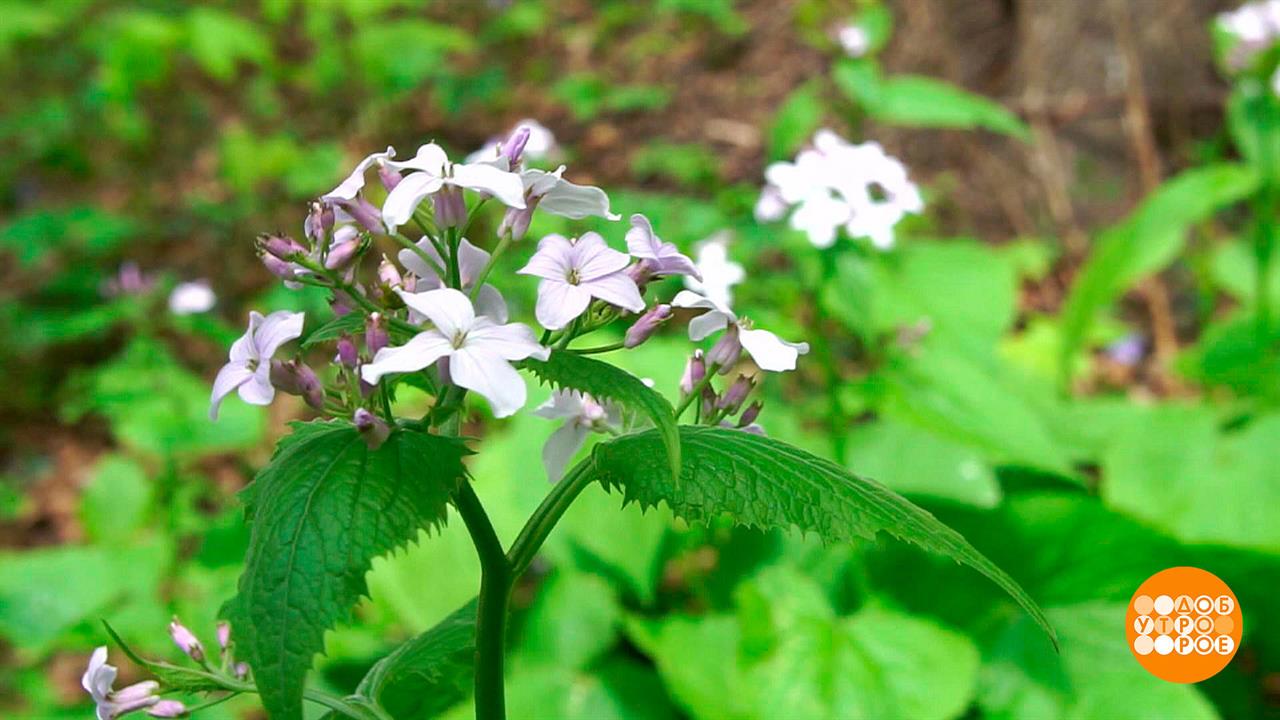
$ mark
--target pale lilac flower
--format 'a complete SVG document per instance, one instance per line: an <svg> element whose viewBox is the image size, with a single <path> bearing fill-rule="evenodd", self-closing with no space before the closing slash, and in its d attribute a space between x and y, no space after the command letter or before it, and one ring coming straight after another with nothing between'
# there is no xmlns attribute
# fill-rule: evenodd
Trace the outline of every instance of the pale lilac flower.
<svg viewBox="0 0 1280 720"><path fill-rule="evenodd" d="M117 668L107 663L108 649L104 645L94 650L82 679L82 686L91 696L96 706L96 716L98 720L113 720L122 715L156 705L160 700L155 694L159 687L156 681L143 681L117 691L112 690L118 672Z"/></svg>
<svg viewBox="0 0 1280 720"><path fill-rule="evenodd" d="M691 320L688 327L690 340L699 341L718 331L724 330L736 334L742 348L748 352L757 366L766 371L781 372L795 369L798 356L808 352L810 346L805 342L795 343L782 340L769 331L754 328L748 319L738 317L728 306L689 291L680 291L672 301L672 306L707 310Z"/></svg>
<svg viewBox="0 0 1280 720"><path fill-rule="evenodd" d="M414 157L404 162L387 161L386 165L394 169L415 171L404 176L388 195L382 209L382 221L392 231L412 218L414 211L423 200L447 186L470 189L491 194L504 204L514 208L525 208L525 189L519 176L500 167L486 163L451 163L443 149L435 143L421 145Z"/></svg>
<svg viewBox="0 0 1280 720"><path fill-rule="evenodd" d="M463 291L470 294L476 280L490 261L491 254L463 237L459 242L458 253L459 274ZM413 290L419 292L443 288L447 285L435 269L417 253L407 248L399 251L398 261L418 278ZM477 313L488 317L496 323L506 323L508 319L508 309L502 296L494 285L486 283L475 293L475 304ZM444 260L428 238L417 241L417 246L440 267L444 267Z"/></svg>
<svg viewBox="0 0 1280 720"><path fill-rule="evenodd" d="M643 214L633 214L630 219L632 227L625 236L630 254L634 257L639 258L653 276L676 275L683 275L701 279L698 269L690 259L681 253L673 243L662 241L654 232L650 222Z"/></svg>
<svg viewBox="0 0 1280 720"><path fill-rule="evenodd" d="M722 305L730 305L732 301L732 287L745 279L745 271L741 265L728 258L728 245L730 234L725 230L695 244L695 265L698 271L698 277L686 276L684 281L686 288L700 293Z"/></svg>
<svg viewBox="0 0 1280 720"><path fill-rule="evenodd" d="M210 418L216 420L220 404L225 397L235 389L245 402L258 405L269 405L274 398L275 391L270 382L270 360L282 344L301 336L304 322L304 312L276 311L265 317L253 310L246 333L232 345L229 355L229 361L219 372L214 382L211 397Z"/></svg>
<svg viewBox="0 0 1280 720"><path fill-rule="evenodd" d="M479 149L466 157L466 162L471 163L494 160L506 154L508 149L504 147L504 141L512 137L523 128L529 132L519 156L527 160L538 160L547 158L558 150L558 145L552 131L533 119L525 119L518 122L512 132L504 136L493 136Z"/></svg>
<svg viewBox="0 0 1280 720"><path fill-rule="evenodd" d="M1280 0L1260 0L1239 7L1233 11L1218 14L1217 21L1221 27L1237 39L1238 44L1232 48L1228 60L1231 66L1236 69L1242 69L1251 63L1256 56L1274 44L1280 36Z"/></svg>
<svg viewBox="0 0 1280 720"><path fill-rule="evenodd" d="M203 313L212 309L216 303L216 295L207 281L202 280L179 283L170 294L168 301L169 311L176 315L186 315Z"/></svg>
<svg viewBox="0 0 1280 720"><path fill-rule="evenodd" d="M856 24L849 24L837 30L837 38L841 46L849 57L857 58L865 55L870 48L870 38L866 30Z"/></svg>
<svg viewBox="0 0 1280 720"><path fill-rule="evenodd" d="M377 165L381 171L395 156L395 149L389 145L385 151L372 153L359 162L350 175L331 191L322 196L322 200L339 201L349 201L354 200L365 185L365 173L372 166Z"/></svg>
<svg viewBox="0 0 1280 720"><path fill-rule="evenodd" d="M450 287L419 293L399 292L405 304L428 319L435 326L420 333L403 346L382 348L371 362L362 367L362 378L373 385L385 374L419 371L447 357L451 382L480 394L488 400L496 418L507 417L521 408L526 400L526 385L509 362L530 357L547 360L551 350L540 345L529 327L520 323L498 324L483 316L477 316L470 300L463 293Z"/></svg>
<svg viewBox="0 0 1280 720"><path fill-rule="evenodd" d="M1125 336L1107 346L1105 350L1107 356L1113 361L1121 365L1132 367L1140 363L1146 351L1146 344L1142 336L1136 333L1132 333Z"/></svg>
<svg viewBox="0 0 1280 720"><path fill-rule="evenodd" d="M559 389L543 404L534 411L536 415L550 419L563 419L564 423L547 439L542 452L543 463L549 480L553 482L561 479L569 462L582 446L590 432L614 432L621 426L621 413L616 405L609 403L599 403L591 395L575 390Z"/></svg>
<svg viewBox="0 0 1280 720"><path fill-rule="evenodd" d="M216 637L221 650L225 651L229 648L231 640L231 626L228 621L222 620L217 623L216 628Z"/></svg>
<svg viewBox="0 0 1280 720"><path fill-rule="evenodd" d="M105 283L102 289L102 294L107 297L115 297L129 295L139 295L148 291L154 286L155 280L151 275L143 272L135 261L125 261L121 265L116 275Z"/></svg>
<svg viewBox="0 0 1280 720"><path fill-rule="evenodd" d="M540 277L535 314L540 324L547 329L556 330L563 328L586 311L593 297L633 312L644 311L645 304L635 282L625 271L630 259L628 255L610 248L598 233L588 232L573 240L555 234L544 237L539 243L537 252L518 273Z"/></svg>
<svg viewBox="0 0 1280 720"><path fill-rule="evenodd" d="M522 239L528 228L535 210L540 208L552 214L573 219L595 216L614 221L619 220L621 216L611 212L609 199L606 193L598 187L577 185L562 178L566 166L562 165L553 172L535 169L527 169L520 172L526 203L524 208L509 208L499 228L499 235L510 233L513 239Z"/></svg>

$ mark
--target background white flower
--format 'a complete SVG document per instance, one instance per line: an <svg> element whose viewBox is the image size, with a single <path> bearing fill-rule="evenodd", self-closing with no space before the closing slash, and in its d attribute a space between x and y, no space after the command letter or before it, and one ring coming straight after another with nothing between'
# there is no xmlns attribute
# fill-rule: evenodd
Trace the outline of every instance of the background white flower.
<svg viewBox="0 0 1280 720"><path fill-rule="evenodd" d="M727 305L733 303L732 287L745 280L745 272L742 265L729 259L728 254L728 246L731 235L728 231L720 231L714 235L695 244L695 266L698 272L698 277L688 276L684 278L686 288L702 294L720 304Z"/></svg>
<svg viewBox="0 0 1280 720"><path fill-rule="evenodd" d="M211 310L215 305L217 300L216 295L207 281L202 280L179 283L173 290L168 299L168 306L171 312L177 315L185 315L202 313Z"/></svg>
<svg viewBox="0 0 1280 720"><path fill-rule="evenodd" d="M547 158L556 152L559 146L552 131L534 119L524 119L517 123L513 130L523 127L530 129L529 136L525 144L522 155L525 160L539 160ZM491 137L482 147L466 157L466 162L472 163L495 159L499 157L501 143L512 134L508 133L502 135Z"/></svg>
<svg viewBox="0 0 1280 720"><path fill-rule="evenodd" d="M542 458L549 480L558 481L563 475L568 463L582 446L590 432L607 432L611 429L618 429L621 424L621 413L618 407L611 403L599 403L590 395L574 390L557 389L547 401L534 410L535 414L548 419L561 419L565 421L547 440L543 449Z"/></svg>

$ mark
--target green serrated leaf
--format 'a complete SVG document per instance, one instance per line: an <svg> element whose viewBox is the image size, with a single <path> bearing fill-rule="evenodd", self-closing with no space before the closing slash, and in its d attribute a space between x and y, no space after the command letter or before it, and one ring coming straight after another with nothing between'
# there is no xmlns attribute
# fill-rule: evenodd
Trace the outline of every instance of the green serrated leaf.
<svg viewBox="0 0 1280 720"><path fill-rule="evenodd" d="M299 720L304 679L315 654L323 649L324 631L349 617L351 608L366 591L365 576L372 559L414 541L421 529L443 525L450 492L465 474L462 458L469 452L460 440L398 429L377 451L368 448L355 428L344 422L295 423L295 432L281 442L273 459L243 494L252 535L238 594L223 609L237 630L240 645L253 669L267 711L275 719Z"/></svg>
<svg viewBox="0 0 1280 720"><path fill-rule="evenodd" d="M349 313L334 318L310 333L302 343L302 348L308 348L323 342L336 341L344 335L355 335L364 331L366 321L364 316L358 313Z"/></svg>
<svg viewBox="0 0 1280 720"><path fill-rule="evenodd" d="M994 581L1040 624L1056 645L1056 635L1038 606L1013 579L993 564L962 537L928 513L877 482L854 475L841 466L774 439L723 428L681 426L680 433L684 455L681 477L674 482L658 462L659 439L653 430L597 444L592 457L596 478L607 488L620 488L628 502L635 501L647 508L665 502L677 515L691 522L705 522L727 513L738 523L765 529L794 527L815 532L830 543L872 538L883 530L900 539L968 565Z"/></svg>
<svg viewBox="0 0 1280 720"><path fill-rule="evenodd" d="M469 693L474 661L474 649L477 603L473 599L432 628L407 641L373 666L357 688L357 694L376 703L398 720L414 720L429 718L465 699Z"/></svg>
<svg viewBox="0 0 1280 720"><path fill-rule="evenodd" d="M641 413L651 420L661 437L669 463L670 477L678 479L681 465L680 439L673 408L663 396L629 373L609 364L570 352L557 350L552 352L548 361L526 360L523 366L531 371L541 380L559 388L575 389L589 394L598 399L608 399L622 406L624 410Z"/></svg>

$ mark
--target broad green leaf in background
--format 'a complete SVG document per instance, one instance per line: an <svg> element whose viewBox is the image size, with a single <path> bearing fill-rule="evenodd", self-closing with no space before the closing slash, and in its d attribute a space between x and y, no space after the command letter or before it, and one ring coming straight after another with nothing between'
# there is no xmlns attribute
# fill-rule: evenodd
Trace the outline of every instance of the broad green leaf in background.
<svg viewBox="0 0 1280 720"><path fill-rule="evenodd" d="M274 719L300 719L303 682L315 654L323 649L324 631L349 617L353 606L366 591L365 577L372 559L415 540L420 530L438 526L445 520L447 502L456 483L466 481L462 457L469 453L460 440L405 430L396 430L378 450L370 450L354 427L345 422L317 422L294 425L294 433L281 442L273 460L243 493L251 530L250 544L237 596L223 608L258 679L264 705Z"/></svg>
<svg viewBox="0 0 1280 720"><path fill-rule="evenodd" d="M80 516L90 540L107 544L120 544L142 526L146 519L146 512L151 502L152 489L144 467L122 455L108 455L99 460L94 468L93 474L81 497Z"/></svg>
<svg viewBox="0 0 1280 720"><path fill-rule="evenodd" d="M995 101L945 82L923 76L901 74L883 77L871 59L839 61L832 74L837 87L841 90L873 119L887 124L917 127L966 129L985 129L1026 141L1030 139L1030 132L1024 123L1013 113Z"/></svg>
<svg viewBox="0 0 1280 720"><path fill-rule="evenodd" d="M614 591L604 579L598 576L568 571L558 571L548 579L519 629L519 647L518 662L529 664L545 664L572 670L583 668L609 650L615 641L621 624L621 612Z"/></svg>
<svg viewBox="0 0 1280 720"><path fill-rule="evenodd" d="M1195 345L1185 351L1178 364L1183 374L1208 386L1226 387L1243 396L1254 396L1273 403L1280 399L1280 355L1275 349L1280 346L1280 327L1273 327L1268 336L1260 337L1258 321L1254 314L1238 314L1208 327Z"/></svg>
<svg viewBox="0 0 1280 720"><path fill-rule="evenodd" d="M1000 502L1001 491L992 469L979 452L920 428L891 420L879 421L854 427L847 448L846 465L876 479L898 493L926 495L981 507L993 507Z"/></svg>
<svg viewBox="0 0 1280 720"><path fill-rule="evenodd" d="M1011 595L1053 638L1053 632L1035 603L1015 581L985 558L958 534L921 509L876 482L852 474L843 467L773 439L729 429L683 426L680 431L684 457L681 476L673 480L661 460L661 441L654 430L598 444L592 456L595 477L607 488L621 490L625 498L647 508L665 502L677 516L692 522L705 522L727 514L740 524L757 527L813 531L829 543L873 538L881 529L898 538L966 564L984 574Z"/></svg>
<svg viewBox="0 0 1280 720"><path fill-rule="evenodd" d="M202 69L215 79L226 82L234 77L237 64L243 62L260 65L269 61L272 50L270 39L248 20L235 14L209 7L195 7L186 16L187 28L187 49Z"/></svg>
<svg viewBox="0 0 1280 720"><path fill-rule="evenodd" d="M1108 504L1191 543L1215 543L1280 553L1280 526L1271 520L1274 508L1280 505L1280 474L1276 462L1276 449L1280 447L1280 415L1264 415L1235 430L1219 431L1215 412L1197 405L1168 405L1150 409L1140 421L1121 430L1103 459L1102 497Z"/></svg>
<svg viewBox="0 0 1280 720"><path fill-rule="evenodd" d="M1125 220L1100 235L1089 258L1076 276L1062 312L1063 340L1060 372L1065 373L1096 315L1113 302L1128 288L1145 276L1157 272L1176 258L1183 248L1188 231L1196 224L1210 217L1218 210L1241 200L1253 192L1258 184L1257 173L1248 166L1230 163L1217 163L1189 169L1163 183Z"/></svg>
<svg viewBox="0 0 1280 720"><path fill-rule="evenodd" d="M465 54L473 51L477 44L471 34L462 28L415 18L361 24L351 44L357 63L356 67L363 72L364 80L375 89L391 94L401 93L416 87L426 79L448 73L450 56L456 53Z"/></svg>
<svg viewBox="0 0 1280 720"><path fill-rule="evenodd" d="M774 116L768 132L767 149L769 159L775 161L787 159L794 155L797 151L821 125L825 111L825 105L820 94L820 84L812 81L799 87L790 94L778 109Z"/></svg>
<svg viewBox="0 0 1280 720"><path fill-rule="evenodd" d="M541 380L557 388L572 389L587 393L599 400L609 400L618 404L624 411L640 414L652 422L662 438L671 475L678 476L680 471L680 439L672 406L663 396L632 375L607 363L567 351L555 350L546 362L533 359L525 360L523 366L531 371Z"/></svg>

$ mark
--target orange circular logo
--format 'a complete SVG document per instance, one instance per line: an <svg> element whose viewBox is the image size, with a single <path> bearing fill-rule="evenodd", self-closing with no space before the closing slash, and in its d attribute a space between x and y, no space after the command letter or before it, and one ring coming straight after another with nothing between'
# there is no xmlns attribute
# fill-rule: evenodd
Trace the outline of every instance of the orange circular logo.
<svg viewBox="0 0 1280 720"><path fill-rule="evenodd" d="M1234 593L1220 578L1202 569L1193 567L1176 567L1160 571L1143 582L1130 601L1126 617L1128 646L1138 661L1150 674L1170 682L1193 683L1208 679L1223 669L1235 654L1242 636L1242 613Z"/></svg>

